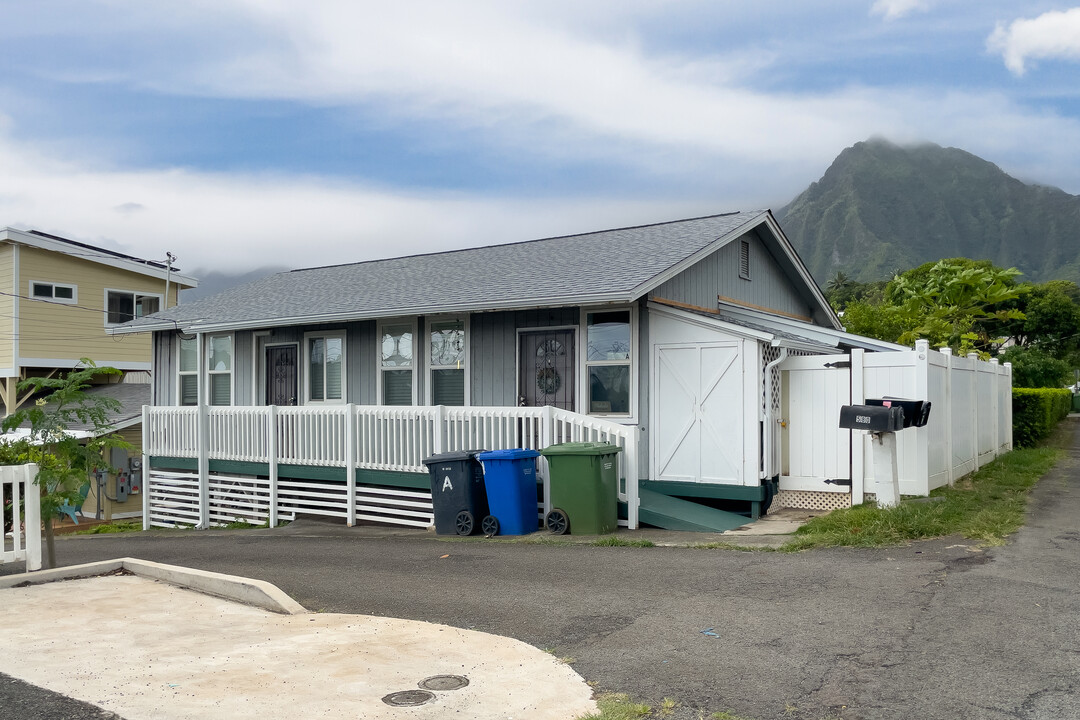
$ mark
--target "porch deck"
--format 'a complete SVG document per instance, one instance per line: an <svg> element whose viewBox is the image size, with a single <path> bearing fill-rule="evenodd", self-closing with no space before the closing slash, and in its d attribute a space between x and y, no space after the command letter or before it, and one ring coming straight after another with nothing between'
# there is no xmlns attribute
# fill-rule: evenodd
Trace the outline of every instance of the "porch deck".
<svg viewBox="0 0 1080 720"><path fill-rule="evenodd" d="M174 527L180 525L210 527L240 520L273 526L300 513L342 517L349 526L365 521L423 527L432 523L431 496L423 459L438 453L481 448L491 450L515 448L541 449L568 441L604 441L620 446L618 500L627 507L626 527L638 527L638 427L548 407L386 407L343 405L326 407L145 407L143 415L144 527ZM547 463L540 457L537 471L543 487L542 511L550 509Z"/></svg>

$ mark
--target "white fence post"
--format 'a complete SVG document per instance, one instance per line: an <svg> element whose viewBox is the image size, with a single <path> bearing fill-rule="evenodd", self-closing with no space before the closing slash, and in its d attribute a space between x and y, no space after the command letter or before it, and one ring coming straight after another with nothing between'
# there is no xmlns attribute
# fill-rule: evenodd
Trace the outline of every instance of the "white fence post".
<svg viewBox="0 0 1080 720"><path fill-rule="evenodd" d="M210 437L209 424L209 410L207 404L201 403L198 407L197 468L198 466L199 520L198 527L204 529L209 528L210 524L209 503L209 442Z"/></svg>
<svg viewBox="0 0 1080 720"><path fill-rule="evenodd" d="M920 339L915 342L915 399L929 399L929 379L930 367L929 358L930 344L928 340ZM929 430L925 427L913 429L917 439L915 452L916 460L917 483L919 487L929 489Z"/></svg>
<svg viewBox="0 0 1080 720"><path fill-rule="evenodd" d="M1003 366L1009 379L1009 389L1006 400L1006 407L1005 418L1007 425L1008 439L1006 445L1006 450L1010 452L1013 448L1013 427L1012 404L1012 383L1011 379L1012 371L1012 366L1011 362L1006 362Z"/></svg>
<svg viewBox="0 0 1080 720"><path fill-rule="evenodd" d="M993 372L993 389L991 401L992 405L993 457L995 458L999 456L1000 444L999 440L1000 438L999 416L1000 408L1000 384L999 362L998 358L992 358L990 362Z"/></svg>
<svg viewBox="0 0 1080 720"><path fill-rule="evenodd" d="M946 444L945 453L947 477L949 486L954 486L956 478L953 442L953 411L954 403L952 395L953 389L953 356L952 349L948 347L942 347L939 351L945 358L945 373L943 399L944 407L939 411L944 415L945 438Z"/></svg>
<svg viewBox="0 0 1080 720"><path fill-rule="evenodd" d="M549 405L543 407L543 417L540 432L540 446L538 450L544 449L552 444L555 436L554 423L554 408ZM544 462L545 470L543 477L543 493L544 513L546 518L547 513L551 511L550 484L549 471L547 468L546 458L540 457Z"/></svg>
<svg viewBox="0 0 1080 720"><path fill-rule="evenodd" d="M40 488L36 481L39 467L35 464L23 465L25 488L25 516L24 521L26 545L25 550L26 554L25 565L27 572L41 570L42 562L41 535L42 534L40 500ZM18 505L16 501L13 517L17 523L18 517ZM17 535L19 530L17 524L13 527L13 532Z"/></svg>
<svg viewBox="0 0 1080 720"><path fill-rule="evenodd" d="M277 405L269 405L267 411L267 443L269 491L269 508L268 527L276 527L278 523L278 419Z"/></svg>
<svg viewBox="0 0 1080 720"><path fill-rule="evenodd" d="M433 454L439 454L445 452L446 442L446 414L444 405L435 406L434 425L432 435L432 446Z"/></svg>
<svg viewBox="0 0 1080 720"><path fill-rule="evenodd" d="M346 405L345 428L346 441L345 448L345 479L347 491L347 526L352 527L356 522L356 489L357 443L356 420L356 410L353 404Z"/></svg>
<svg viewBox="0 0 1080 720"><path fill-rule="evenodd" d="M851 502L852 506L863 504L865 500L865 433L858 433L851 432L849 450L851 457L850 467L851 479ZM865 350L858 348L852 348L850 355L850 394L849 403L854 404L865 404Z"/></svg>
<svg viewBox="0 0 1080 720"><path fill-rule="evenodd" d="M972 378L971 406L970 421L972 438L973 458L973 471L977 471L980 466L979 458L980 454L979 449L979 424L980 406L978 388L978 353L972 352L967 354L967 359L971 360L973 365Z"/></svg>
<svg viewBox="0 0 1080 720"><path fill-rule="evenodd" d="M147 445L147 435L150 430L150 406L144 405L142 409L142 464L141 468L142 476L141 488L142 496L143 530L150 530L150 514L151 510L150 499L150 479L149 456L146 451Z"/></svg>

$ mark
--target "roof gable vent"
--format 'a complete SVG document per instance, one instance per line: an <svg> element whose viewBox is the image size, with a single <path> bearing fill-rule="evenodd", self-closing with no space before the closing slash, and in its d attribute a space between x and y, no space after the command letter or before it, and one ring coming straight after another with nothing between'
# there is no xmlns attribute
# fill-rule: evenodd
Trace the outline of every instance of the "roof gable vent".
<svg viewBox="0 0 1080 720"><path fill-rule="evenodd" d="M743 279L750 280L750 243L746 240L742 240L740 243L739 268L739 277Z"/></svg>

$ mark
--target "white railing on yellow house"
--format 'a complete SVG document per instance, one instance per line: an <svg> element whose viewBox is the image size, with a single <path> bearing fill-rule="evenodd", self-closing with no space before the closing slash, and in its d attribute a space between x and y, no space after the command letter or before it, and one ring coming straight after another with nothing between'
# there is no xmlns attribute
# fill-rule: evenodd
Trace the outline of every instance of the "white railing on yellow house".
<svg viewBox="0 0 1080 720"><path fill-rule="evenodd" d="M424 459L440 452L476 449L495 450L515 448L540 449L568 441L602 441L623 447L617 458L620 466L619 500L628 506L628 528L637 527L638 487L637 426L552 408L490 407L395 407L342 405L318 407L144 407L144 524L192 524L207 528L229 514L242 519L276 524L279 512L303 505L304 511L344 518L351 526L358 518L418 526L430 524L430 500L412 491L357 487L356 483L345 483L344 487L278 481L278 465L289 465L425 473ZM268 479L230 478L225 484L208 476L211 459L267 464ZM151 473L149 458L153 457L198 459L198 470L193 473ZM544 485L544 510L551 509L545 460L540 459L538 471ZM299 500L288 506L278 501L285 487ZM383 512L378 508L394 505L394 512Z"/></svg>

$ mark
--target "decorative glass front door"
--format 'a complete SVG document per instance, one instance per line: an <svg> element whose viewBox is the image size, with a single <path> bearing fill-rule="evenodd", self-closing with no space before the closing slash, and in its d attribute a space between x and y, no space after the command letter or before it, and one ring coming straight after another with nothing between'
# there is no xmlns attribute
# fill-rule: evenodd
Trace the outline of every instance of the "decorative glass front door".
<svg viewBox="0 0 1080 720"><path fill-rule="evenodd" d="M568 410L575 410L575 332L572 328L546 331L530 331L521 333L519 337L519 368L518 397L519 405L536 407L549 405Z"/></svg>
<svg viewBox="0 0 1080 720"><path fill-rule="evenodd" d="M293 406L297 405L298 385L297 359L298 351L297 344L266 347L266 405Z"/></svg>

